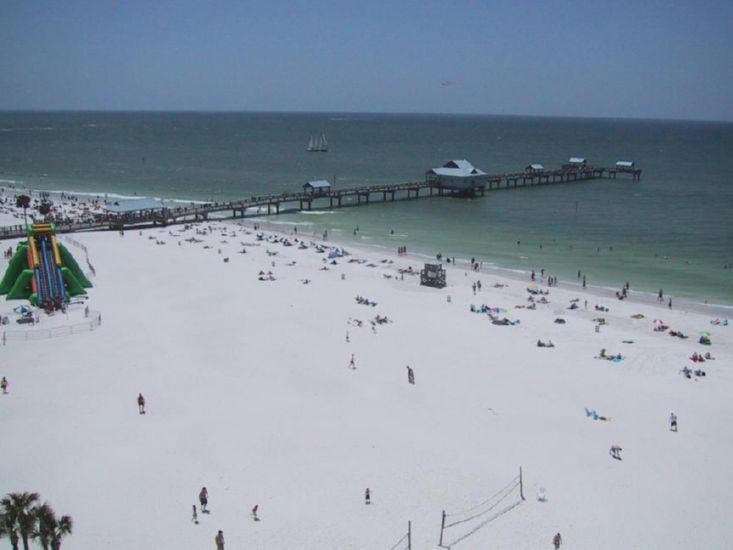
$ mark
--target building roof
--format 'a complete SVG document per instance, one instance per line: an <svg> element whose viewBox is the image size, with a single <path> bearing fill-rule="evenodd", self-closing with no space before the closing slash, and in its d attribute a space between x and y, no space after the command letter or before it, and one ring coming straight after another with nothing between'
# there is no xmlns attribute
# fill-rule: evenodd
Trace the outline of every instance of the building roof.
<svg viewBox="0 0 733 550"><path fill-rule="evenodd" d="M435 168L428 171L428 173L444 176L461 177L482 176L487 174L481 170L476 168L467 160L463 159L464 160L453 160L448 162L440 168Z"/></svg>
<svg viewBox="0 0 733 550"><path fill-rule="evenodd" d="M633 161L619 161L615 163L617 167L629 168L633 168L635 164Z"/></svg>
<svg viewBox="0 0 733 550"><path fill-rule="evenodd" d="M114 213L127 213L148 210L157 210L165 208L165 206L161 200L153 198L141 198L137 199L119 199L106 205L106 211Z"/></svg>
<svg viewBox="0 0 733 550"><path fill-rule="evenodd" d="M586 163L586 159L581 157L570 157L569 162L569 163L574 164L584 164Z"/></svg>
<svg viewBox="0 0 733 550"><path fill-rule="evenodd" d="M330 182L326 180L314 180L312 181L308 181L305 185L305 186L309 186L315 189L318 188L330 188L331 186Z"/></svg>
<svg viewBox="0 0 733 550"><path fill-rule="evenodd" d="M544 166L541 164L530 164L528 167L529 169L534 170L544 170Z"/></svg>

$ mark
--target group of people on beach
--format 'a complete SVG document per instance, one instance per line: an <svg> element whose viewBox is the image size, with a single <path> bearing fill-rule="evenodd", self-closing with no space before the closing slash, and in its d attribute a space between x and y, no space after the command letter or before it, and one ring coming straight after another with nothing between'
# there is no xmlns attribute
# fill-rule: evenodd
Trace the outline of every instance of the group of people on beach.
<svg viewBox="0 0 733 550"><path fill-rule="evenodd" d="M547 286L557 286L559 283L559 279L555 276L548 275L547 280ZM530 277L531 281L536 282L537 278L536 273L533 268L530 273ZM545 271L543 267L540 271L540 280L543 281L544 279L544 273Z"/></svg>
<svg viewBox="0 0 733 550"><path fill-rule="evenodd" d="M208 491L206 487L202 487L202 488L198 495L201 512L204 514L209 514L208 505ZM218 530L214 540L216 546L216 550L224 550L225 541L224 537L223 530ZM192 508L192 521L197 525L199 524L197 511L195 503ZM259 521L257 515L258 505L255 505L251 513L255 521Z"/></svg>

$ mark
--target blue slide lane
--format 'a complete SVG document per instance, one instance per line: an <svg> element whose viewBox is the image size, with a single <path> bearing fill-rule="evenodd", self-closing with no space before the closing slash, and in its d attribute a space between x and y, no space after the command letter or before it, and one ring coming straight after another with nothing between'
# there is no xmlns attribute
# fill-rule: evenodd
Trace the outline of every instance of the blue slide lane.
<svg viewBox="0 0 733 550"><path fill-rule="evenodd" d="M56 273L56 277L58 284L59 293L61 294L62 299L65 299L65 293L63 280L63 276L60 267L56 266L55 269Z"/></svg>
<svg viewBox="0 0 733 550"><path fill-rule="evenodd" d="M47 239L41 239L40 243L41 259L41 264L43 275L48 286L49 296L53 301L56 297L56 294L52 277L52 273L49 258L49 244Z"/></svg>
<svg viewBox="0 0 733 550"><path fill-rule="evenodd" d="M34 268L34 275L36 279L38 295L38 303L44 303L46 299L45 293L45 289L39 268Z"/></svg>

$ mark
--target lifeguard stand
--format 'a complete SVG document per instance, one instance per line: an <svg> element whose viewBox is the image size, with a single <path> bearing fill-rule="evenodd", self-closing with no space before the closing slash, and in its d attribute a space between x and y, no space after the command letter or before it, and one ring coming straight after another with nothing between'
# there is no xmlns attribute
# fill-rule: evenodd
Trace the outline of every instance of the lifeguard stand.
<svg viewBox="0 0 733 550"><path fill-rule="evenodd" d="M421 277L420 281L421 285L434 287L438 288L442 288L446 286L446 274L445 270L441 264L430 264L426 263L420 273Z"/></svg>

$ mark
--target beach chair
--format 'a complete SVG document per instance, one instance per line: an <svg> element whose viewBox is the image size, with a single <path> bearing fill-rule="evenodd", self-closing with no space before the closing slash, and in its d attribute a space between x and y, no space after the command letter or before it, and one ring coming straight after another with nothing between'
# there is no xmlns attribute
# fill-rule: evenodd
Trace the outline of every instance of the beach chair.
<svg viewBox="0 0 733 550"><path fill-rule="evenodd" d="M547 498L545 488L543 487L539 487L537 494L537 500L540 502L546 502Z"/></svg>

